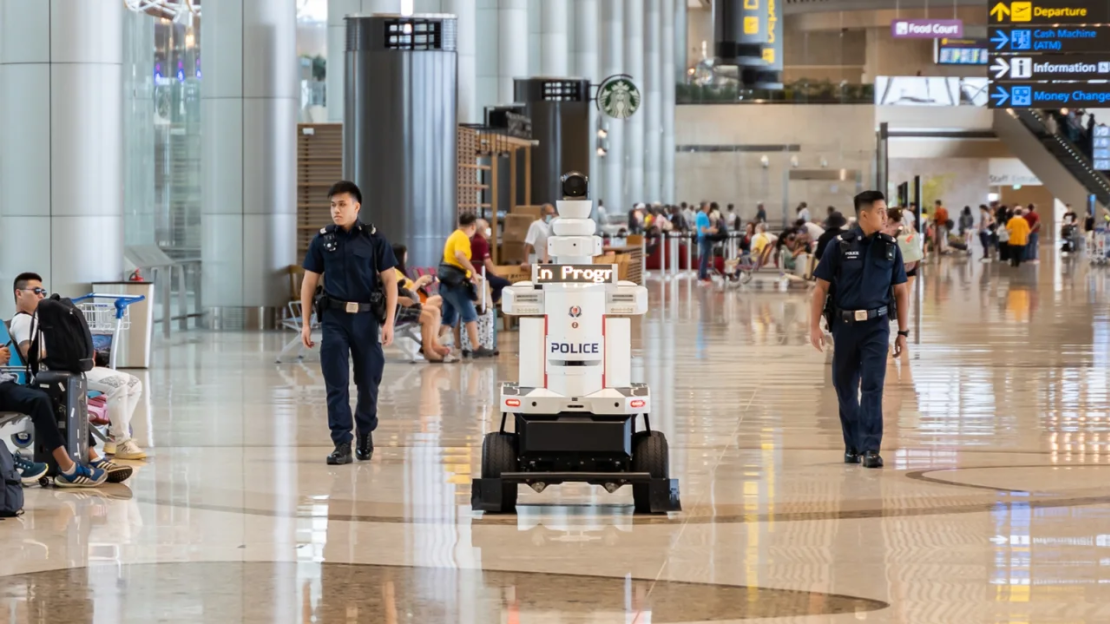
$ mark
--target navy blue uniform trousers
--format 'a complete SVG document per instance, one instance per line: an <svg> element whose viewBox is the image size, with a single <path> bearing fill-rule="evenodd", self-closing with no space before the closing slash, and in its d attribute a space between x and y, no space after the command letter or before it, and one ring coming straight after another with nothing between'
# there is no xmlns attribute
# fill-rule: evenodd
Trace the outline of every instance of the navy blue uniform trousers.
<svg viewBox="0 0 1110 624"><path fill-rule="evenodd" d="M883 427L882 399L889 343L890 326L888 317L885 316L861 322L845 322L838 318L834 320L833 381L839 401L839 413L846 450L853 450L860 453L880 450Z"/></svg>
<svg viewBox="0 0 1110 624"><path fill-rule="evenodd" d="M377 426L377 397L384 367L384 354L378 337L379 325L371 312L349 314L339 310L330 309L324 311L322 320L321 363L327 393L328 419L332 440L337 445L352 440L352 416L349 393L349 356L352 361L357 391L357 402L354 414L354 424L360 433L371 433Z"/></svg>

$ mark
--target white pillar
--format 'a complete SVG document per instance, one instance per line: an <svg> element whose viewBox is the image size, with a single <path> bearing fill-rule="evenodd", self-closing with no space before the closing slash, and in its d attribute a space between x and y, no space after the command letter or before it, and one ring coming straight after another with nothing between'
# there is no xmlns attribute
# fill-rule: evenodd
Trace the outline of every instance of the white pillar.
<svg viewBox="0 0 1110 624"><path fill-rule="evenodd" d="M641 109L626 121L625 148L625 160L627 196L632 202L649 201L645 195L644 174L644 140L645 114L642 109L645 102L641 101ZM643 93L645 81L644 44L644 0L625 0L624 17L625 72L631 75L634 82Z"/></svg>
<svg viewBox="0 0 1110 624"><path fill-rule="evenodd" d="M605 117L604 122L608 129L608 155L604 158L605 182L606 187L603 197L610 214L626 212L631 208L625 186L625 173L623 160L625 132L628 122ZM601 0L603 37L604 45L602 61L602 75L607 76L624 73L624 56L623 29L624 9L622 0Z"/></svg>
<svg viewBox="0 0 1110 624"><path fill-rule="evenodd" d="M212 311L209 322L224 328L246 327L267 318L259 315L260 310L282 306L289 297L285 268L298 260L295 256L296 204L296 124L300 91L297 77L296 4L293 0L223 0L206 4L201 34L204 47L204 86L202 93L202 249L205 307Z"/></svg>
<svg viewBox="0 0 1110 624"><path fill-rule="evenodd" d="M513 79L527 77L528 69L528 7L527 0L498 0L498 39L499 43L498 64L499 69L498 84L499 103L510 103L514 102Z"/></svg>
<svg viewBox="0 0 1110 624"><path fill-rule="evenodd" d="M0 238L0 281L9 286L17 273L31 270L43 275L48 289L72 296L86 293L91 282L122 278L124 238L123 213L123 143L122 118L123 4L117 0L0 0ZM0 298L4 318L9 318L13 307L11 295Z"/></svg>
<svg viewBox="0 0 1110 624"><path fill-rule="evenodd" d="M484 112L487 107L497 105L500 99L499 88L499 19L498 0L475 0L476 10L476 52L475 56L476 68L476 106L479 117L484 121Z"/></svg>
<svg viewBox="0 0 1110 624"><path fill-rule="evenodd" d="M644 41L644 48L646 59L646 70L644 76L644 126L645 148L644 175L644 196L648 202L662 202L662 135L663 131L662 72L662 50L664 43L662 36L662 0L646 0L646 26Z"/></svg>
<svg viewBox="0 0 1110 624"><path fill-rule="evenodd" d="M576 76L588 79L595 85L599 83L601 78L598 44L600 37L600 15L598 0L574 0L574 55L572 72ZM590 183L592 199L603 198L605 194L601 169L602 160L596 153L597 108L591 103L588 144L590 148Z"/></svg>
<svg viewBox="0 0 1110 624"><path fill-rule="evenodd" d="M688 44L688 27L687 18L688 8L686 0L674 0L674 8L673 15L675 70L677 83L685 83L688 66L688 59L690 52Z"/></svg>
<svg viewBox="0 0 1110 624"><path fill-rule="evenodd" d="M328 0L327 75L326 79L328 120L332 122L342 122L344 118L344 97L346 34L345 16L355 14L367 15L377 13L400 13L400 0Z"/></svg>
<svg viewBox="0 0 1110 624"><path fill-rule="evenodd" d="M458 123L482 123L482 116L477 99L477 8L475 0L443 0L443 11L457 16L457 45Z"/></svg>
<svg viewBox="0 0 1110 624"><path fill-rule="evenodd" d="M675 27L676 4L685 7L685 0L662 0L662 24L660 41L662 46L661 80L662 84L662 159L661 184L662 202L671 204L675 203L674 185L675 181L675 134L676 80L676 60L682 50L676 46Z"/></svg>
<svg viewBox="0 0 1110 624"><path fill-rule="evenodd" d="M570 72L568 25L570 18L569 12L571 8L569 0L543 0L541 14L541 64L540 71L544 76L557 77L567 77Z"/></svg>

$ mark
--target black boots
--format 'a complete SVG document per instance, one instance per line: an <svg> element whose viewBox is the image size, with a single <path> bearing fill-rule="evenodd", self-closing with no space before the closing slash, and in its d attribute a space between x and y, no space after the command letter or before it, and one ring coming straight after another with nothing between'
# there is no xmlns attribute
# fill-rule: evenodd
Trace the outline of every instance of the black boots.
<svg viewBox="0 0 1110 624"><path fill-rule="evenodd" d="M856 464L860 463L861 459L860 453L850 449L846 449L844 456L844 464Z"/></svg>
<svg viewBox="0 0 1110 624"><path fill-rule="evenodd" d="M372 458L374 449L372 435L371 433L362 434L357 434L356 457L361 461L368 461Z"/></svg>
<svg viewBox="0 0 1110 624"><path fill-rule="evenodd" d="M351 450L351 442L343 442L345 443L338 444L333 451L327 458L327 465L340 465L352 463Z"/></svg>

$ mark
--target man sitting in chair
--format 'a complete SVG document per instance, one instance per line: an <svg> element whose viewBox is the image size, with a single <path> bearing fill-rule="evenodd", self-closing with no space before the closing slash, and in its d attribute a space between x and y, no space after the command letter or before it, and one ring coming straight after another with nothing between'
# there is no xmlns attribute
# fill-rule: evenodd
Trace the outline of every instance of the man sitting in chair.
<svg viewBox="0 0 1110 624"><path fill-rule="evenodd" d="M116 459L139 460L146 458L146 453L131 439L130 422L142 396L142 382L132 375L105 367L96 366L86 373L89 390L105 394L110 425L110 437L104 448L105 455L114 455ZM32 320L39 303L47 294L40 276L34 273L22 273L15 279L14 288L17 312L11 323L11 333L13 341L22 357L26 359L32 340ZM45 357L45 340L42 349L42 356ZM127 473L130 477L131 468L127 468ZM90 447L90 458L94 452Z"/></svg>
<svg viewBox="0 0 1110 624"><path fill-rule="evenodd" d="M96 487L108 480L107 460L97 458L90 448L91 465L77 464L70 458L57 424L49 395L44 390L18 385L14 375L0 371L0 412L12 412L29 416L35 429L35 435L43 441L46 448L52 449L52 455L58 466L60 472L55 478L55 486L75 488ZM32 461L16 453L13 458L20 475L23 485L32 485L47 474L48 468L46 464ZM0 346L0 366L8 366L11 360L11 352L8 345ZM129 477L132 468L126 468Z"/></svg>

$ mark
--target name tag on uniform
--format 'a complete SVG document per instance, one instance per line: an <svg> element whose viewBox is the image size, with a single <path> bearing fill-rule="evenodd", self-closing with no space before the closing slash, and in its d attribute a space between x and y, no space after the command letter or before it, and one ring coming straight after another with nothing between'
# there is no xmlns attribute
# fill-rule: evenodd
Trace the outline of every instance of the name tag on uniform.
<svg viewBox="0 0 1110 624"><path fill-rule="evenodd" d="M867 310L858 310L854 312L854 321L866 321L868 318L868 314Z"/></svg>
<svg viewBox="0 0 1110 624"><path fill-rule="evenodd" d="M354 314L358 313L359 309L359 304L356 302L346 302L345 307L345 311L350 314Z"/></svg>

